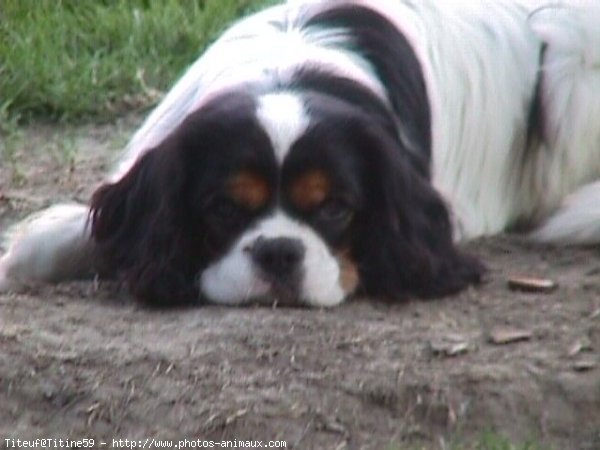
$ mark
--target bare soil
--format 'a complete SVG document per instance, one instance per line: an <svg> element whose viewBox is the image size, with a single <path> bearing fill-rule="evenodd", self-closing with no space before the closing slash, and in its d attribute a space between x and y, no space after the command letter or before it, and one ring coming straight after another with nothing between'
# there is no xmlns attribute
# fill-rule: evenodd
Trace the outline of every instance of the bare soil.
<svg viewBox="0 0 600 450"><path fill-rule="evenodd" d="M531 439L553 449L600 449L600 256L597 249L561 249L531 245L515 237L505 236L469 244L469 248L490 264L489 282L454 297L430 302L417 301L391 305L371 299L356 299L331 311L269 307L228 308L211 306L183 309L153 311L136 304L119 284L80 282L38 287L21 294L0 295L0 449L9 446L5 438L96 438L96 447L109 448L113 438L215 439L285 440L289 449L366 449L451 448L454 442L467 443L489 429L520 443ZM0 166L0 230L30 212L57 201L68 199L85 200L100 180L127 134L138 124L140 118L130 118L111 125L71 127L37 125L26 128L17 155ZM551 293L510 291L506 282L513 273L553 279L560 286ZM503 344L491 342L492 333L522 331L522 339Z"/></svg>

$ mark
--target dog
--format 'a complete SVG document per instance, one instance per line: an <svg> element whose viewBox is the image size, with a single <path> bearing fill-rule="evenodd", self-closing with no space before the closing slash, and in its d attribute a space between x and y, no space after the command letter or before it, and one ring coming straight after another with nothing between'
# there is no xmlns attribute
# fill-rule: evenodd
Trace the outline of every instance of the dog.
<svg viewBox="0 0 600 450"><path fill-rule="evenodd" d="M134 297L153 305L205 302L234 305L271 300L328 308L357 293L393 300L446 297L480 281L486 267L459 247L461 242L516 229L537 241L587 245L600 241L600 7L591 1L498 0L494 1L374 0L293 0L255 14L233 25L191 66L133 136L119 164L92 196L89 205L71 204L55 205L26 219L6 232L4 256L0 260L0 291L14 290L35 282L57 282L93 274L124 279Z"/></svg>

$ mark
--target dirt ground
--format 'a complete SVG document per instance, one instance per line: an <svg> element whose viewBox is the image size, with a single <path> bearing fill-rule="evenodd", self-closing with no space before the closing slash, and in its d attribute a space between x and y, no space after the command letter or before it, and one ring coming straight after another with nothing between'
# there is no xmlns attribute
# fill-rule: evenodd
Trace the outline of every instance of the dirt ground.
<svg viewBox="0 0 600 450"><path fill-rule="evenodd" d="M151 312L132 301L118 284L81 282L39 287L22 294L0 295L0 449L10 445L4 438L92 438L98 448L111 448L112 439L185 438L224 440L285 440L289 449L364 449L445 448L472 440L489 429L520 443L532 439L552 449L600 449L600 255L596 249L557 249L533 246L513 237L500 237L468 245L490 265L489 280L485 285L444 300L391 305L360 298L330 311L261 307L229 308L212 306ZM73 128L37 125L25 129L15 156L0 166L0 231L17 218L60 199L86 199L140 118L130 118L111 125ZM515 273L554 279L560 286L551 293L528 293L509 290L506 280ZM523 334L522 339L503 344L492 343L491 335L512 330Z"/></svg>

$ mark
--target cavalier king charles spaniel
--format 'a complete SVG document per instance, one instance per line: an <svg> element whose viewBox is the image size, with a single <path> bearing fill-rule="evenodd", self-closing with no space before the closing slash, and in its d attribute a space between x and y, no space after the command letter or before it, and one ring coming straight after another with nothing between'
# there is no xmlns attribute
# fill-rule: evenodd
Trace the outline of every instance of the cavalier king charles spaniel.
<svg viewBox="0 0 600 450"><path fill-rule="evenodd" d="M587 244L600 241L600 7L596 0L475 0L471 1L399 0L292 0L251 16L232 26L192 65L134 135L117 167L91 197L89 205L56 205L27 218L5 233L4 255L0 260L0 292L39 282L53 282L96 274L123 279L136 299L160 305L202 301L234 305L264 300L331 308L355 293L394 300L447 296L481 280L485 266L457 246L461 241L518 229L537 241Z"/></svg>

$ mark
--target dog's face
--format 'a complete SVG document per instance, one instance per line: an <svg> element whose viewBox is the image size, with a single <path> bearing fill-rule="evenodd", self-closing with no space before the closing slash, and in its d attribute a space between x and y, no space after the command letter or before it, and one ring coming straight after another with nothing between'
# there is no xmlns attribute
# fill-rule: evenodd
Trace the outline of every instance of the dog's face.
<svg viewBox="0 0 600 450"><path fill-rule="evenodd" d="M356 288L358 281L357 269L350 255L349 248L355 217L363 209L364 195L357 181L357 162L352 150L339 148L340 142L319 142L314 137L315 130L307 109L308 105L292 93L266 94L254 100L233 95L215 101L215 112L201 112L189 121L194 135L211 114L222 128L217 134L214 126L207 127L208 137L194 136L190 142L211 142L212 148L205 148L189 166L194 167L190 179L188 206L193 226L204 239L203 264L199 271L198 284L201 294L212 301L237 304L252 300L275 299L284 302L297 301L311 305L330 306L337 304Z"/></svg>
<svg viewBox="0 0 600 450"><path fill-rule="evenodd" d="M159 146L147 152L120 182L99 188L92 201L92 232L104 261L124 272L134 294L146 300L163 303L200 298L219 303L234 304L264 300L319 306L335 306L360 287L370 294L397 297L409 295L442 295L459 289L482 272L476 261L457 252L452 243L447 210L413 157L407 155L386 115L373 116L351 103L317 93L301 94L286 90L253 96L236 91L220 95L192 114Z"/></svg>

